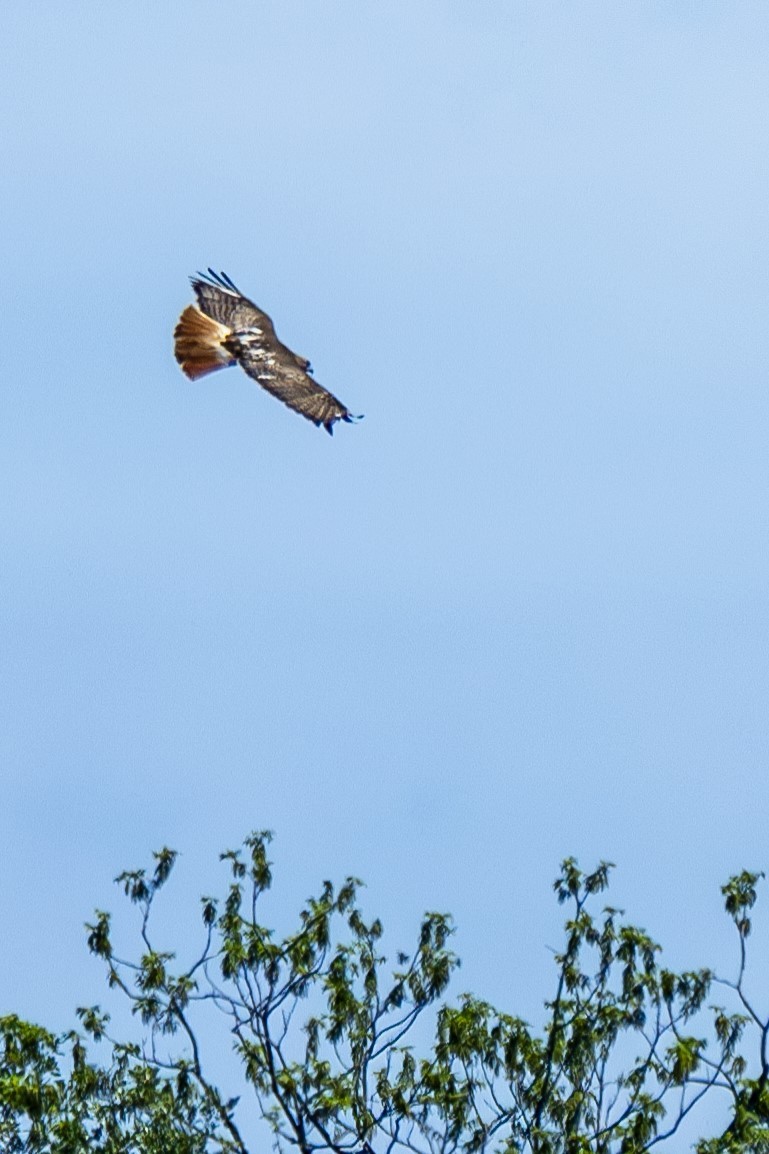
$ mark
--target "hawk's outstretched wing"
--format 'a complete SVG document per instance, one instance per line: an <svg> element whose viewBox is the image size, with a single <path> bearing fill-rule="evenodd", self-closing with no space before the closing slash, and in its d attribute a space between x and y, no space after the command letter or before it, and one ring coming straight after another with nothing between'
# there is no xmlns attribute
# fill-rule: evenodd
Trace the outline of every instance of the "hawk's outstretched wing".
<svg viewBox="0 0 769 1154"><path fill-rule="evenodd" d="M184 309L175 331L175 355L186 375L193 379L236 362L266 390L288 406L331 433L336 420L349 422L357 419L340 401L313 379L309 361L295 354L278 340L271 318L240 292L226 274L209 271L190 279L199 305Z"/></svg>

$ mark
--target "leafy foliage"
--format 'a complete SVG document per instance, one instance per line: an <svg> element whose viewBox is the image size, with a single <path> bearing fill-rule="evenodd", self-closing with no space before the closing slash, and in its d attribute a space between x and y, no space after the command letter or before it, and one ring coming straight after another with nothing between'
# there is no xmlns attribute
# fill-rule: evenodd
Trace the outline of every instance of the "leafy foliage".
<svg viewBox="0 0 769 1154"><path fill-rule="evenodd" d="M247 1154L263 1147L258 1125L267 1121L276 1149L307 1154L473 1154L477 1151L542 1154L634 1154L671 1141L705 1096L722 1094L730 1119L724 1133L698 1143L699 1154L769 1150L769 1025L755 1010L746 990L747 943L760 875L744 872L723 886L726 910L736 928L740 951L737 981L724 982L705 969L676 974L662 966L658 944L613 908L595 909L608 885L610 865L583 874L573 859L566 860L554 885L557 900L568 908L563 949L556 956L555 988L541 1029L468 994L451 1004L443 999L458 961L450 948L452 920L438 912L425 915L414 948L386 963L379 920L367 921L358 903L359 881L350 877L337 889L328 881L300 913L298 928L281 939L261 921L261 899L272 883L267 832L252 834L240 849L222 854L231 876L223 897L201 899L203 947L189 965L179 966L173 953L157 949L150 933L154 901L171 876L177 855L166 848L155 855L153 869L122 872L117 881L141 914L139 956L124 959L114 951L110 914L99 910L88 928L88 948L106 963L109 984L126 996L148 1035L142 1048L109 1037L109 1018L97 1008L79 1011L81 1029L58 1038L13 1016L0 1019L0 1146L4 1152L102 1152L106 1154ZM208 1010L224 1017L242 1067L243 1082L233 1097L220 1091L204 1061L201 1025ZM718 988L732 1004L730 1011L710 1000ZM105 1066L88 1056L87 1047L110 1056Z"/></svg>
<svg viewBox="0 0 769 1154"><path fill-rule="evenodd" d="M47 1150L59 1154L117 1154L124 1151L141 1151L145 1154L200 1154L208 1148L208 1136L216 1132L217 1118L180 1062L174 1078L163 1076L154 1063L143 1061L137 1046L114 1044L108 1068L88 1062L83 1037L73 1031L60 1038L13 1015L0 1018L0 1148L6 1154ZM95 1037L101 1036L106 1020L94 1010L80 1012L84 1027Z"/></svg>

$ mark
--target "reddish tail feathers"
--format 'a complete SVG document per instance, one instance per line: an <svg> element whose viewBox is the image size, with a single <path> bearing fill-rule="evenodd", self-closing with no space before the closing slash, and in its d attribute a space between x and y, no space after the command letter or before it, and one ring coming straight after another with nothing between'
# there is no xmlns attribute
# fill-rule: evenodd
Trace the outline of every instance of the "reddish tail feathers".
<svg viewBox="0 0 769 1154"><path fill-rule="evenodd" d="M229 329L207 316L194 306L188 306L181 314L174 333L175 355L184 373L192 380L235 363L235 358L222 344L231 334Z"/></svg>

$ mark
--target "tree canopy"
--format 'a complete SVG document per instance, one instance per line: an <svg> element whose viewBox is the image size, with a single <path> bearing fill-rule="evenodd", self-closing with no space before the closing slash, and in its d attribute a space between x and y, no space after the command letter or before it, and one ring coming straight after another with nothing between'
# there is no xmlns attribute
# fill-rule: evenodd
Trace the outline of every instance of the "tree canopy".
<svg viewBox="0 0 769 1154"><path fill-rule="evenodd" d="M675 973L661 965L660 948L645 931L625 921L622 912L600 902L611 876L609 863L583 873L573 859L565 860L553 888L567 915L543 1025L537 1027L468 993L450 1001L446 993L459 961L451 949L453 925L448 914L426 913L412 949L385 957L381 922L366 920L359 901L360 881L351 877L338 887L326 881L300 912L297 927L282 937L261 921L260 899L271 886L270 835L261 831L222 856L231 873L225 894L201 898L201 945L187 965L154 945L154 901L171 876L177 854L167 848L155 853L152 868L125 871L116 879L140 915L136 956L120 957L113 946L111 915L99 910L88 928L88 948L104 962L110 987L128 1000L142 1027L142 1041L114 1038L109 1014L96 1007L78 1009L79 1027L60 1036L11 1014L0 1019L0 1150L15 1154L37 1151L59 1154L253 1154L268 1147L300 1154L633 1154L655 1148L679 1149L703 1099L721 1095L727 1122L718 1134L699 1138L698 1154L769 1150L769 1022L756 1009L746 981L748 939L760 875L745 871L722 886L726 912L734 924L738 949L737 978L724 981L707 968ZM206 1045L217 1026L230 1035L240 1066L238 1085L221 1085Z"/></svg>

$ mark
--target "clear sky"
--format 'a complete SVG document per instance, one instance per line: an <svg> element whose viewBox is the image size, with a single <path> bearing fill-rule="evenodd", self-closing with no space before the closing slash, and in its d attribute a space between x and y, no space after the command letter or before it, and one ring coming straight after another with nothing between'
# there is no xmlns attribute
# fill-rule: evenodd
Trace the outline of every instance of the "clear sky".
<svg viewBox="0 0 769 1154"><path fill-rule="evenodd" d="M370 913L380 913L402 947L425 907L454 911L465 986L523 1014L544 999L560 920L549 886L564 855L618 863L614 899L666 944L671 965L728 964L732 956L717 885L733 870L768 866L769 773L769 396L769 7L765 3L325 2L310 0L97 3L6 0L0 12L3 108L0 579L0 904L5 929L0 971L3 1007L66 1028L76 1004L105 999L102 970L86 956L82 924L95 906L120 906L111 878L166 843L180 850L178 901L215 888L218 854L253 828L273 827L280 899L291 910L326 877L363 876ZM210 264L223 269L275 319L280 337L313 362L317 378L366 420L327 436L268 397L236 369L189 383L172 358L172 327L191 297L187 276Z"/></svg>

